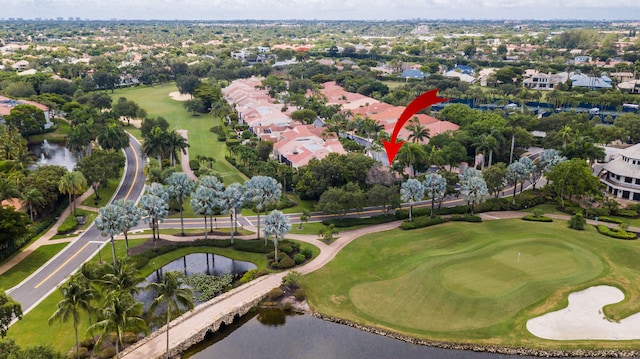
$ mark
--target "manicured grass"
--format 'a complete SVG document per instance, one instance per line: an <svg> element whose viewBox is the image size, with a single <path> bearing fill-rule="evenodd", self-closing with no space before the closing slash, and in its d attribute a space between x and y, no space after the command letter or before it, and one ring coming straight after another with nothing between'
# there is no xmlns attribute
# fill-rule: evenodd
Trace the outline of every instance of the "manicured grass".
<svg viewBox="0 0 640 359"><path fill-rule="evenodd" d="M326 226L320 222L309 222L307 223L303 223L302 225L302 229L299 229L299 224L297 223L292 224L291 231L290 229L289 233L296 234L306 234L317 235L320 230L325 228L328 226Z"/></svg>
<svg viewBox="0 0 640 359"><path fill-rule="evenodd" d="M167 229L160 229L160 234L171 235L180 235L182 231L178 228L169 228ZM185 234L200 234L204 237L204 233L203 229L189 228L184 229ZM239 228L236 233L240 235L250 235L256 233L251 231ZM218 232L228 234L230 233L230 228L221 228L215 229L214 227L214 232ZM144 234L152 235L152 231L150 230L145 230L141 232L136 232L135 235ZM209 226L209 222L207 225Z"/></svg>
<svg viewBox="0 0 640 359"><path fill-rule="evenodd" d="M6 272L0 275L0 290L7 290L15 286L21 282L34 272L41 266L63 249L68 243L59 243L57 244L52 244L39 247L29 255Z"/></svg>
<svg viewBox="0 0 640 359"><path fill-rule="evenodd" d="M99 186L98 193L100 198L97 201L96 198L95 193L89 196L86 200L82 202L82 206L83 205L91 207L100 208L106 206L118 187L121 179L122 171L121 172L117 179L109 179L106 186Z"/></svg>
<svg viewBox="0 0 640 359"><path fill-rule="evenodd" d="M29 136L29 143L43 142L45 140L52 142L62 142L66 141L67 137L71 130L69 123L64 120L60 119L55 119L54 122L57 127L55 131L37 135Z"/></svg>
<svg viewBox="0 0 640 359"><path fill-rule="evenodd" d="M599 284L608 284L620 287L628 297L623 302L607 306L604 312L615 321L640 311L640 267L636 264L640 253L640 241L627 241L608 239L598 234L592 226L581 232L568 229L564 220L553 223L531 223L516 219L485 222L481 224L449 223L409 232L394 230L368 235L353 242L343 249L331 263L317 271L303 277L302 281L313 309L323 313L419 337L445 341L459 341L496 345L544 347L580 347L637 348L639 341L619 342L551 342L534 337L525 328L526 321L541 314L565 307L568 293Z"/></svg>
<svg viewBox="0 0 640 359"><path fill-rule="evenodd" d="M217 141L217 135L209 131L215 124L215 120L209 115L193 116L184 108L182 102L171 99L169 93L178 90L174 83L151 87L143 86L117 90L111 96L116 102L119 97L125 97L136 102L147 111L148 115L152 117L162 116L169 122L172 129L183 129L188 131L189 152L191 159L198 155L210 156L217 159L213 169L223 177L225 184L237 182L243 183L247 178L227 162L224 157L227 152L225 144Z"/></svg>

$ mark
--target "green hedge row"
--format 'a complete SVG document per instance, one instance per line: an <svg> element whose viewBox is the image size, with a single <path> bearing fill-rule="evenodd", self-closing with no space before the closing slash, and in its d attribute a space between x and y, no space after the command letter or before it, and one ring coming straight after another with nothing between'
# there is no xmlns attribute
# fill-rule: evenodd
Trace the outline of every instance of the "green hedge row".
<svg viewBox="0 0 640 359"><path fill-rule="evenodd" d="M332 224L337 228L341 228L357 226L362 225L373 225L386 223L394 221L398 218L394 215L388 214L386 215L382 215L374 216L366 218L336 218L324 220L321 222L325 225L328 226Z"/></svg>
<svg viewBox="0 0 640 359"><path fill-rule="evenodd" d="M464 214L466 215L453 215L448 219L451 221L455 221L474 222L482 222L482 218L480 216L468 214Z"/></svg>
<svg viewBox="0 0 640 359"><path fill-rule="evenodd" d="M553 222L553 219L549 217L543 216L537 217L532 214L530 214L523 217L522 218L522 219L527 221L544 222Z"/></svg>
<svg viewBox="0 0 640 359"><path fill-rule="evenodd" d="M446 219L438 216L431 218L427 216L423 217L419 217L415 218L411 222L407 221L403 222L399 227L404 230L409 230L427 227L439 224L446 222Z"/></svg>
<svg viewBox="0 0 640 359"><path fill-rule="evenodd" d="M615 238L619 239L623 239L627 240L632 239L636 239L637 237L635 233L626 231L621 229L618 229L610 228L605 225L597 225L598 232L604 235Z"/></svg>
<svg viewBox="0 0 640 359"><path fill-rule="evenodd" d="M617 224L621 224L623 221L619 219L605 216L601 216L603 217L598 217L598 220L604 222Z"/></svg>

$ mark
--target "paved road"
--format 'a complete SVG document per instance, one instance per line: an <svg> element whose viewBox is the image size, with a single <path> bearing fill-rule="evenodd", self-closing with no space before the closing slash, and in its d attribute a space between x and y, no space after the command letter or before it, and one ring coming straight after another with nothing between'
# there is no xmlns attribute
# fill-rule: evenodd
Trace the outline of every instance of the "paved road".
<svg viewBox="0 0 640 359"><path fill-rule="evenodd" d="M21 304L23 312L26 313L32 309L70 275L86 261L94 255L108 239L102 236L92 223L89 228L62 251L46 264L20 284L9 291L10 296ZM136 201L140 196L144 188L144 177L143 173L144 159L141 154L139 141L130 136L130 146L125 149L126 159L126 169L123 179L112 200L117 199L128 199Z"/></svg>

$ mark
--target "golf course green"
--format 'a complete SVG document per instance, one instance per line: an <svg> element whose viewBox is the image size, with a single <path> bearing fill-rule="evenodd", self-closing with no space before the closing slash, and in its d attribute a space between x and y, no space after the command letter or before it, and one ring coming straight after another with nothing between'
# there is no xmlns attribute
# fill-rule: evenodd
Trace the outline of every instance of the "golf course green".
<svg viewBox="0 0 640 359"><path fill-rule="evenodd" d="M591 226L584 231L568 230L565 220L558 223L532 223L516 219L469 223L449 223L414 231L393 230L364 236L347 245L328 265L302 278L312 309L321 313L415 337L446 341L515 346L519 345L546 346L550 342L532 336L525 328L525 320L565 306L570 292L601 284L615 285L625 292L626 298L623 302L605 307L605 314L617 320L639 311L640 283L640 242L616 240L600 235ZM634 342L609 342L603 345L618 348L634 347ZM573 344L563 342L560 347Z"/></svg>

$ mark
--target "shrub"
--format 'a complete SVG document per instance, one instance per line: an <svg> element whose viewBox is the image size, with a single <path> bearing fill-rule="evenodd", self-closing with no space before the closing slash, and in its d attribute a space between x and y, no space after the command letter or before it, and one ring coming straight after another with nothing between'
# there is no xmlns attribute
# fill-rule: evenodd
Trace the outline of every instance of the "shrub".
<svg viewBox="0 0 640 359"><path fill-rule="evenodd" d="M636 239L637 235L636 234L632 232L628 232L623 229L620 229L610 228L605 225L597 225L598 232L602 234L613 238L624 239L626 240L631 239Z"/></svg>
<svg viewBox="0 0 640 359"><path fill-rule="evenodd" d="M386 223L394 221L397 219L397 215L390 215L382 215L365 218L337 218L325 220L321 221L324 225L328 226L332 224L337 228L341 228L357 226L362 225L373 225ZM416 212L414 208L414 216ZM408 210L406 218L408 218Z"/></svg>
<svg viewBox="0 0 640 359"><path fill-rule="evenodd" d="M226 142L227 138L224 134L219 134L218 137L218 141L221 142Z"/></svg>
<svg viewBox="0 0 640 359"><path fill-rule="evenodd" d="M582 212L577 212L576 214L572 216L569 222L569 228L570 228L578 230L584 230L585 224L586 224L586 220L582 214Z"/></svg>
<svg viewBox="0 0 640 359"><path fill-rule="evenodd" d="M81 359L85 359L90 357L89 350L89 349L85 347L80 347L77 352L74 346L73 350L72 348L67 354L67 358L72 359L80 358Z"/></svg>
<svg viewBox="0 0 640 359"><path fill-rule="evenodd" d="M267 296L269 299L270 300L276 300L281 297L282 297L284 293L282 289L280 288L273 288L272 290L268 292Z"/></svg>
<svg viewBox="0 0 640 359"><path fill-rule="evenodd" d="M425 217L420 217L416 218L411 222L406 221L401 224L400 228L404 230L408 230L426 227L435 225L440 224L446 222L446 219L441 217L437 216L433 218Z"/></svg>
<svg viewBox="0 0 640 359"><path fill-rule="evenodd" d="M240 280L241 282L246 284L247 283L255 279L256 278L257 270L258 269L252 269L248 271L244 273L244 274Z"/></svg>
<svg viewBox="0 0 640 359"><path fill-rule="evenodd" d="M86 338L82 340L79 342L80 346L90 349L92 349L93 348L95 343L93 339L91 338Z"/></svg>
<svg viewBox="0 0 640 359"><path fill-rule="evenodd" d="M304 255L306 259L308 259L312 258L313 254L311 249L309 248L304 248L300 253Z"/></svg>
<svg viewBox="0 0 640 359"><path fill-rule="evenodd" d="M544 211L541 209L535 209L532 211L533 217L539 218L544 216Z"/></svg>
<svg viewBox="0 0 640 359"><path fill-rule="evenodd" d="M282 309L285 311L291 311L293 306L292 305L290 302L285 302L283 305Z"/></svg>
<svg viewBox="0 0 640 359"><path fill-rule="evenodd" d="M279 248L279 250L287 254L288 255L292 253L293 252L293 248L291 246L287 245L280 245Z"/></svg>
<svg viewBox="0 0 640 359"><path fill-rule="evenodd" d="M553 219L545 216L540 216L538 217L534 215L530 214L523 217L522 218L522 219L527 221L544 222L553 222Z"/></svg>
<svg viewBox="0 0 640 359"><path fill-rule="evenodd" d="M294 297L295 295L296 300L301 301L305 299L306 299L306 292L304 289L300 288L294 292Z"/></svg>
<svg viewBox="0 0 640 359"><path fill-rule="evenodd" d="M293 258L296 264L300 264L304 262L306 260L306 256L305 255L301 253L298 253L294 255L294 258Z"/></svg>
<svg viewBox="0 0 640 359"><path fill-rule="evenodd" d="M301 275L299 272L295 271L290 271L283 279L283 284L290 286L297 286Z"/></svg>
<svg viewBox="0 0 640 359"><path fill-rule="evenodd" d="M110 359L114 357L116 353L114 347L108 347L101 349L97 356L100 359Z"/></svg>
<svg viewBox="0 0 640 359"><path fill-rule="evenodd" d="M78 226L77 217L72 215L69 215L65 220L58 228L57 231L58 234L66 234L72 231Z"/></svg>
<svg viewBox="0 0 640 359"><path fill-rule="evenodd" d="M284 269L290 268L296 265L295 261L292 258L287 255L283 255L277 265L277 268Z"/></svg>
<svg viewBox="0 0 640 359"><path fill-rule="evenodd" d="M598 220L604 222L617 224L621 224L623 221L619 219L605 216L601 217L598 217Z"/></svg>
<svg viewBox="0 0 640 359"><path fill-rule="evenodd" d="M468 214L464 214L466 215L453 215L448 219L451 221L456 221L475 222L482 222L482 218L479 216Z"/></svg>
<svg viewBox="0 0 640 359"><path fill-rule="evenodd" d="M233 248L240 251L250 252L257 253L266 253L274 251L274 247L272 242L268 242L266 246L264 244L264 240L238 240L234 241Z"/></svg>
<svg viewBox="0 0 640 359"><path fill-rule="evenodd" d="M200 165L199 161L194 159L190 159L189 162L189 166L192 171L197 171L200 169Z"/></svg>
<svg viewBox="0 0 640 359"><path fill-rule="evenodd" d="M619 210L615 213L618 215L624 217L636 217L638 216L638 212L633 210L625 209L621 210Z"/></svg>
<svg viewBox="0 0 640 359"><path fill-rule="evenodd" d="M123 342L127 344L135 343L135 342L139 340L140 337L136 334L131 332L125 332L123 336Z"/></svg>

